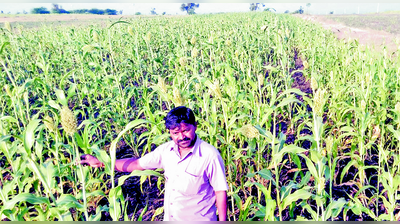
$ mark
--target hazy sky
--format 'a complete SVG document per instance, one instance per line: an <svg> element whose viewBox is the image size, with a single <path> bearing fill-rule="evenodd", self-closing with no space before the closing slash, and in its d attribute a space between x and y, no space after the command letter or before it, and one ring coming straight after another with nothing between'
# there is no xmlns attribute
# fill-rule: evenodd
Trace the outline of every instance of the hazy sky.
<svg viewBox="0 0 400 224"><path fill-rule="evenodd" d="M282 13L287 10L292 11L299 9L300 6L303 6L305 10L313 14L327 14L332 11L336 14L370 13L400 10L400 3L312 3L309 8L305 7L307 3L264 3L266 7L274 8L278 13ZM123 15L130 15L140 11L143 14L150 14L150 11L153 7L157 13L178 14L183 14L185 13L179 10L181 3L118 3L58 3L64 10L81 9L90 9L94 8L101 9L111 8L109 9L123 10ZM197 14L223 12L240 12L249 11L249 3L200 3L200 7L195 10ZM0 9L4 14L9 12L13 14L18 12L22 13L23 11L30 12L31 9L37 7L45 7L50 10L53 4L49 3L4 3L0 2Z"/></svg>

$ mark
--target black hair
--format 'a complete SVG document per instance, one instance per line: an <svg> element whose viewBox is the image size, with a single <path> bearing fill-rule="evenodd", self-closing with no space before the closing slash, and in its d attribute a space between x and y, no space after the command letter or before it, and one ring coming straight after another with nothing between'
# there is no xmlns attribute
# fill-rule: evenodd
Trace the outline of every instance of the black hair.
<svg viewBox="0 0 400 224"><path fill-rule="evenodd" d="M173 129L177 127L182 123L191 124L195 126L196 126L196 123L194 114L192 110L191 109L184 106L180 106L170 110L164 119L166 128L167 129Z"/></svg>

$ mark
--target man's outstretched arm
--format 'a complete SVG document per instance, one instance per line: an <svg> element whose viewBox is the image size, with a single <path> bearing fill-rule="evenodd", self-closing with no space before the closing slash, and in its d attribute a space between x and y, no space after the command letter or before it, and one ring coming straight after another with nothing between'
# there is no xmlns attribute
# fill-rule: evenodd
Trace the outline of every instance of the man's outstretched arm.
<svg viewBox="0 0 400 224"><path fill-rule="evenodd" d="M145 170L140 165L138 161L138 159L132 158L128 158L124 159L117 159L115 165L115 170L122 172L131 172L135 170ZM101 162L95 157L91 155L85 154L80 157L81 159L80 164L84 165L88 165L92 167L104 167L104 164Z"/></svg>
<svg viewBox="0 0 400 224"><path fill-rule="evenodd" d="M216 205L218 212L219 221L226 221L227 215L227 192L225 191L215 191L216 197Z"/></svg>

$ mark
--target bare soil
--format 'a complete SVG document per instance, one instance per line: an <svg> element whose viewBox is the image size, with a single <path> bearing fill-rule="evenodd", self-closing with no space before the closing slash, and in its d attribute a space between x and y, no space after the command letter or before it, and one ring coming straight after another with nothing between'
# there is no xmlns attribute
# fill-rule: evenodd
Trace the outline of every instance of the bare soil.
<svg viewBox="0 0 400 224"><path fill-rule="evenodd" d="M336 35L338 39L357 39L359 43L365 46L369 46L377 50L381 50L384 45L387 47L387 51L391 53L397 51L398 47L395 40L400 38L400 35L391 33L385 31L368 28L359 28L348 26L347 27L344 23L340 23L332 20L325 16L311 15L295 15L307 21L320 24L323 27L332 31Z"/></svg>

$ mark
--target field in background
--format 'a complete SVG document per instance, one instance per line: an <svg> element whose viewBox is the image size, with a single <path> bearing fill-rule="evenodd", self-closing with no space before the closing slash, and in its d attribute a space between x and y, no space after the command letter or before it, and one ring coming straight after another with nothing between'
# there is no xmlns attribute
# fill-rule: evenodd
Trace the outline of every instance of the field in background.
<svg viewBox="0 0 400 224"><path fill-rule="evenodd" d="M20 26L27 28L32 28L39 27L44 25L49 26L57 26L62 25L66 26L70 25L79 26L87 26L91 24L101 24L104 26L109 22L114 22L120 20L132 19L143 18L154 18L158 16L146 15L142 15L138 16L132 15L133 16L111 15L105 15L83 14L20 14L16 15L0 14L0 20L3 22L9 22L12 27L16 28ZM170 16L163 16L166 17L172 17ZM182 17L181 15L176 17Z"/></svg>
<svg viewBox="0 0 400 224"><path fill-rule="evenodd" d="M400 34L400 12L392 12L390 13L381 13L353 15L331 15L323 16L327 19L332 20L339 23L342 23L347 26L352 27L358 28L369 29L380 31L384 31L393 34Z"/></svg>
<svg viewBox="0 0 400 224"><path fill-rule="evenodd" d="M36 29L5 25L0 31L0 167L1 174L0 195L1 220L162 220L164 185L163 170L135 172L129 175L113 171L115 158L139 157L167 140L169 136L164 129L163 118L171 108L181 105L189 106L194 110L198 124L198 136L218 148L225 163L228 183L228 220L233 221L256 220L378 220L399 220L400 152L400 87L399 58L383 49L378 52L364 47L354 39L338 39L335 34L312 21L306 21L290 15L257 12L176 17L128 18L118 22L106 20L103 25L40 26ZM93 169L76 165L76 161L83 152L96 155L106 164L105 168Z"/></svg>
<svg viewBox="0 0 400 224"><path fill-rule="evenodd" d="M400 19L400 13L391 12L391 13L370 14L354 15L329 15L325 16L317 15L299 15L297 16L306 20L306 21L310 21L318 24L334 33L339 39L356 39L359 43L365 47L373 48L377 51L382 52L385 48L390 54L396 52L397 52L400 38L400 26L397 25Z"/></svg>

